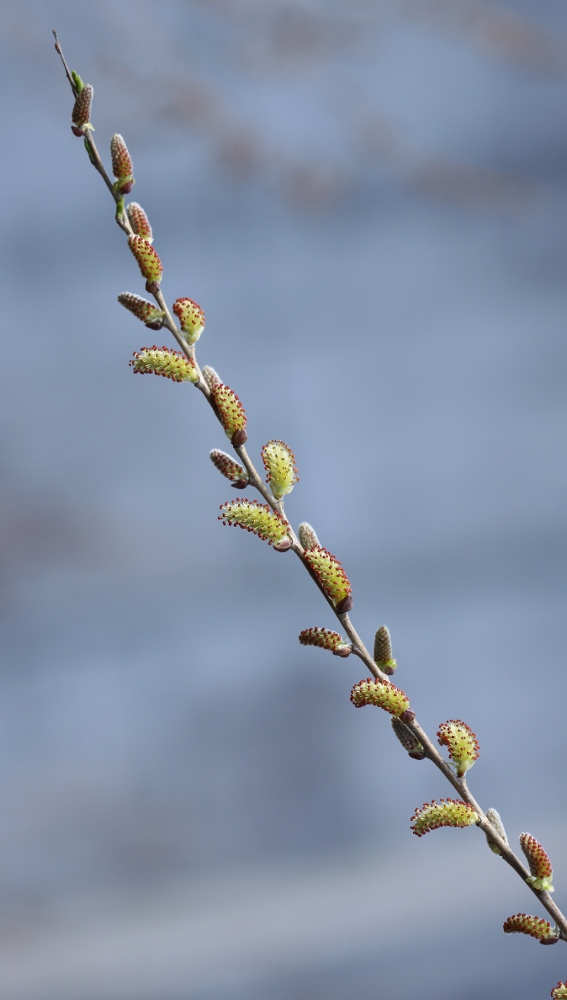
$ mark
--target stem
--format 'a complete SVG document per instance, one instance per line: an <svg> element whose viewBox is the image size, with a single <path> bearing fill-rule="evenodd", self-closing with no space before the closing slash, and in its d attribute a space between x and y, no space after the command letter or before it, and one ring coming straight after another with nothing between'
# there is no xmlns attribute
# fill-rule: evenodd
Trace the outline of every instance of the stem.
<svg viewBox="0 0 567 1000"><path fill-rule="evenodd" d="M529 888L556 923L562 940L567 941L567 919L552 900L549 893L536 890L526 880L531 874L486 817L484 812L469 791L465 778L459 778L415 719L405 723L422 745L426 756L443 775L462 799L472 807L479 818L477 826L499 849L500 855ZM291 542L291 547L310 575L350 639L353 653L363 661L372 675L380 682L390 683L390 678L379 668L354 627L348 614L338 612L305 558L305 551L290 524L288 532ZM159 307L164 313L163 326L170 331L184 354L192 361L199 375L199 381L194 383L207 400L220 422L212 394L197 364L195 346L189 345L174 320L159 287L152 294ZM244 446L233 448L247 472L251 486L257 490L272 509L285 518L283 502L275 499L257 471ZM91 161L101 176L117 205L123 196L116 192L99 154L90 130L83 133L90 152ZM61 60L73 94L77 97L77 90L62 51L56 31L53 30L56 50ZM117 216L117 221L126 235L135 235L126 212Z"/></svg>

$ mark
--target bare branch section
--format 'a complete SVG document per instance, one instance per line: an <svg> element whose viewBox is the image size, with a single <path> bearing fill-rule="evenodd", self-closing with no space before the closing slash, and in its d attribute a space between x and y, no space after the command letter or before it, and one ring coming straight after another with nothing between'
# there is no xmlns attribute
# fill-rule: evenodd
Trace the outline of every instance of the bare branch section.
<svg viewBox="0 0 567 1000"><path fill-rule="evenodd" d="M247 414L238 396L208 364L200 369L195 351L205 325L205 312L189 296L177 297L170 310L162 291L162 279L167 272L153 244L153 228L138 202L124 203L135 182L132 160L123 137L116 132L109 143L114 181L107 171L93 139L90 118L93 90L67 64L55 30L55 46L73 94L72 133L82 139L89 159L102 178L115 203L115 219L127 240L127 247L136 258L146 290L157 305L130 291L119 295L119 302L149 329L168 329L181 351L144 346L131 363L135 372L160 374L176 382L188 382L200 390L223 429L238 460L218 450L211 453L212 462L233 488L257 490L264 503L244 497L222 504L220 521L246 529L269 544L277 552L293 551L311 577L349 640L318 625L302 630L301 644L317 646L345 659L352 652L365 665L371 677L354 685L351 698L356 707L373 706L394 717L393 733L412 759L429 759L460 797L436 800L415 809L413 830L419 837L441 826L466 827L475 824L485 835L488 847L514 870L554 921L554 928L546 921L520 913L506 922L505 931L526 933L545 943L567 939L567 920L551 898L551 863L542 846L529 834L522 834L520 844L530 866L529 871L511 849L496 809L483 810L467 787L466 776L480 754L477 739L467 723L454 719L440 724L437 742L449 752L447 761L417 721L409 696L389 680L396 667L388 628L380 625L374 640L374 655L369 651L348 616L353 604L352 587L340 561L321 545L313 528L304 521L296 533L285 514L283 498L290 493L299 479L293 453L285 442L272 440L263 446L261 457L267 474L264 481L246 450Z"/></svg>

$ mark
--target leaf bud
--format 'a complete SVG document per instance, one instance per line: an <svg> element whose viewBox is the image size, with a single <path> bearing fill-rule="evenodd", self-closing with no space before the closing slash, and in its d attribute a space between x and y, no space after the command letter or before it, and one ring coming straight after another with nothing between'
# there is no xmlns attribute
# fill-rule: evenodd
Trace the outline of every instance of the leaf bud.
<svg viewBox="0 0 567 1000"><path fill-rule="evenodd" d="M411 730L402 722L400 718L394 716L391 721L393 731L399 741L412 759L420 760L424 759L426 755L423 746Z"/></svg>
<svg viewBox="0 0 567 1000"><path fill-rule="evenodd" d="M207 365L202 368L202 374L205 382L210 390L212 389L213 385L220 385L222 380L218 374L215 369Z"/></svg>
<svg viewBox="0 0 567 1000"><path fill-rule="evenodd" d="M486 813L486 818L500 836L508 846L508 841L503 823L497 810L493 808L489 808ZM500 847L491 839L490 834L485 831L485 834L488 845L493 853L497 854L501 854Z"/></svg>
<svg viewBox="0 0 567 1000"><path fill-rule="evenodd" d="M397 666L396 660L392 657L392 650L389 629L384 625L377 630L375 635L374 648L374 660L377 666L385 673L389 675L393 674Z"/></svg>
<svg viewBox="0 0 567 1000"><path fill-rule="evenodd" d="M300 543L305 550L309 551L315 548L321 548L317 535L311 525L307 522L302 522L299 526L298 531L298 535Z"/></svg>

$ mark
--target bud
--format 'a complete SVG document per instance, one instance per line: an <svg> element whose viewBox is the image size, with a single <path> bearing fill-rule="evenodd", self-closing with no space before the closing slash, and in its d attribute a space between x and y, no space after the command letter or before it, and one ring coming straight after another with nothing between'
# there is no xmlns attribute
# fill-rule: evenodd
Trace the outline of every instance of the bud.
<svg viewBox="0 0 567 1000"><path fill-rule="evenodd" d="M200 337L205 325L205 314L199 305L189 298L180 298L175 301L172 307L173 311L178 318L183 332L188 343L192 345L196 343Z"/></svg>
<svg viewBox="0 0 567 1000"><path fill-rule="evenodd" d="M193 362L182 353L171 350L166 347L158 348L154 345L150 348L143 348L138 352L134 352L134 359L129 362L135 373L147 374L151 373L172 379L173 381L180 382L188 381L194 383L199 382L199 375Z"/></svg>
<svg viewBox="0 0 567 1000"><path fill-rule="evenodd" d="M249 482L248 475L245 469L228 454L218 449L213 449L210 453L210 459L218 470L235 485L243 489Z"/></svg>
<svg viewBox="0 0 567 1000"><path fill-rule="evenodd" d="M553 892L552 879L553 875L551 862L546 852L536 839L528 833L522 833L519 838L521 848L528 862L531 874L525 881L535 889L535 890Z"/></svg>
<svg viewBox="0 0 567 1000"><path fill-rule="evenodd" d="M220 385L222 380L218 374L215 369L210 366L204 366L202 370L202 374L205 382L210 390L212 390L213 385Z"/></svg>
<svg viewBox="0 0 567 1000"><path fill-rule="evenodd" d="M446 826L463 828L478 823L479 817L471 806L461 800L441 799L439 803L434 800L430 803L425 803L422 808L417 808L411 819L413 833L419 837L435 829Z"/></svg>
<svg viewBox="0 0 567 1000"><path fill-rule="evenodd" d="M305 552L303 558L309 567L325 593L332 601L338 614L347 612L352 606L351 585L339 561L325 549L320 547Z"/></svg>
<svg viewBox="0 0 567 1000"><path fill-rule="evenodd" d="M397 666L396 660L392 656L392 650L389 629L383 625L378 630L375 635L374 650L374 660L377 666L385 673L389 675L393 674Z"/></svg>
<svg viewBox="0 0 567 1000"><path fill-rule="evenodd" d="M305 550L309 551L315 548L321 548L319 541L315 532L311 525L306 522L302 522L299 526L298 531L298 535L300 543Z"/></svg>
<svg viewBox="0 0 567 1000"><path fill-rule="evenodd" d="M117 193L128 194L134 184L133 171L133 166L131 158L123 137L119 134L114 134L111 139L110 146L112 169L114 175L117 179L114 188Z"/></svg>
<svg viewBox="0 0 567 1000"><path fill-rule="evenodd" d="M142 237L137 235L128 237L128 246L136 259L140 268L142 275L148 283L159 285L163 274L163 270L161 261L155 249Z"/></svg>
<svg viewBox="0 0 567 1000"><path fill-rule="evenodd" d="M333 631L318 627L312 627L302 631L299 636L299 642L303 645L315 646L332 651L334 655L345 657L351 654L352 648L341 635Z"/></svg>
<svg viewBox="0 0 567 1000"><path fill-rule="evenodd" d="M350 699L354 706L358 708L368 705L380 707L394 716L401 717L409 708L409 699L403 691L388 681L382 682L369 678L359 682L352 688Z"/></svg>
<svg viewBox="0 0 567 1000"><path fill-rule="evenodd" d="M522 933L533 937L540 941L541 944L555 944L559 936L548 921L541 918L525 914L526 913L520 913L507 918L503 925L504 933Z"/></svg>
<svg viewBox="0 0 567 1000"><path fill-rule="evenodd" d="M90 124L91 108L92 110L93 89L92 85L86 84L79 92L75 100L72 112L72 123L77 129L92 128ZM75 134L81 134L80 131Z"/></svg>
<svg viewBox="0 0 567 1000"><path fill-rule="evenodd" d="M75 71L71 69L71 77L77 94L81 93L85 86L83 81L79 74Z"/></svg>
<svg viewBox="0 0 567 1000"><path fill-rule="evenodd" d="M235 448L242 446L247 441L246 428L246 415L243 407L237 395L226 385L220 383L209 386L223 429Z"/></svg>
<svg viewBox="0 0 567 1000"><path fill-rule="evenodd" d="M136 202L131 202L126 207L126 213L134 234L141 237L151 244L153 241L152 229L147 215L143 208Z"/></svg>
<svg viewBox="0 0 567 1000"><path fill-rule="evenodd" d="M289 540L288 536L289 524L285 519L266 504L261 504L257 501L244 498L222 504L220 508L222 512L218 519L225 524L237 526L254 533L259 537L275 547Z"/></svg>
<svg viewBox="0 0 567 1000"><path fill-rule="evenodd" d="M489 808L486 813L486 818L500 836L508 846L508 841L504 827L500 816L497 810L493 808ZM491 838L489 834L485 832L488 845L493 853L497 854L501 854L500 848L498 846Z"/></svg>
<svg viewBox="0 0 567 1000"><path fill-rule="evenodd" d="M295 483L299 480L294 455L290 448L282 440L272 440L263 446L261 453L262 459L267 475L266 480L274 497L278 501L291 492Z"/></svg>
<svg viewBox="0 0 567 1000"><path fill-rule="evenodd" d="M479 746L475 735L470 727L459 719L449 719L449 722L442 722L437 733L437 741L440 746L446 746L457 773L457 778L462 778L473 764L479 755Z"/></svg>
<svg viewBox="0 0 567 1000"><path fill-rule="evenodd" d="M118 301L122 305L147 325L158 323L161 327L161 321L165 313L152 303L133 293L125 292L118 295Z"/></svg>
<svg viewBox="0 0 567 1000"><path fill-rule="evenodd" d="M560 981L555 988L551 989L551 994L552 1000L567 1000L567 982L562 982Z"/></svg>
<svg viewBox="0 0 567 1000"><path fill-rule="evenodd" d="M409 728L397 717L393 717L391 721L393 731L399 741L412 759L421 760L426 756L425 751L421 743Z"/></svg>

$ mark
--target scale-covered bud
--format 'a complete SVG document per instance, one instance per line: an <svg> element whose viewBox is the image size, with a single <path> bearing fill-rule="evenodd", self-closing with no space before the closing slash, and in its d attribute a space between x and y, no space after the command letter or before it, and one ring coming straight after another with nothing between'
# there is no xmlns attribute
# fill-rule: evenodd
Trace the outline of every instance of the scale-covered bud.
<svg viewBox="0 0 567 1000"><path fill-rule="evenodd" d="M299 526L298 531L298 535L300 543L305 550L309 551L316 548L321 548L318 538L312 526L307 522L302 522Z"/></svg>
<svg viewBox="0 0 567 1000"><path fill-rule="evenodd" d="M393 731L399 741L412 759L421 760L426 756L425 751L421 743L411 730L397 717L393 717L391 721Z"/></svg>
<svg viewBox="0 0 567 1000"><path fill-rule="evenodd" d="M223 476L230 480L233 485L243 488L249 483L248 475L245 469L229 455L223 451L218 449L213 449L210 453L210 459Z"/></svg>
<svg viewBox="0 0 567 1000"><path fill-rule="evenodd" d="M142 275L148 283L159 285L163 275L163 267L159 256L154 248L142 237L137 235L133 235L128 238L128 245L135 258L138 263Z"/></svg>
<svg viewBox="0 0 567 1000"><path fill-rule="evenodd" d="M210 386L211 393L223 428L234 447L241 447L247 441L246 426L246 415L243 407L238 397L229 386L219 383Z"/></svg>
<svg viewBox="0 0 567 1000"><path fill-rule="evenodd" d="M173 311L178 318L183 332L188 343L192 345L198 341L205 326L205 316L204 312L199 305L189 298L186 297L177 299L172 306Z"/></svg>
<svg viewBox="0 0 567 1000"><path fill-rule="evenodd" d="M152 325L156 324L160 327L164 312L155 305L142 297L130 292L123 292L118 297L118 302L140 320L147 325Z"/></svg>
<svg viewBox="0 0 567 1000"><path fill-rule="evenodd" d="M299 642L303 645L315 646L329 650L335 655L343 657L349 656L352 650L351 646L339 633L319 627L312 627L302 631L299 636Z"/></svg>
<svg viewBox="0 0 567 1000"><path fill-rule="evenodd" d="M290 448L282 440L272 440L263 446L261 453L262 459L267 475L266 480L275 499L280 500L292 491L294 484L299 480L294 455Z"/></svg>
<svg viewBox="0 0 567 1000"><path fill-rule="evenodd" d="M374 660L377 666L385 673L389 675L393 674L397 666L396 660L392 657L392 651L390 635L388 628L383 624L377 631L375 635L374 650Z"/></svg>
<svg viewBox="0 0 567 1000"><path fill-rule="evenodd" d="M463 777L479 756L479 745L475 735L467 724L459 720L450 720L440 725L437 735L439 744L448 748L450 758L455 768L458 777Z"/></svg>
<svg viewBox="0 0 567 1000"><path fill-rule="evenodd" d="M134 184L133 171L133 163L125 142L123 137L117 133L112 136L110 143L111 160L113 173L116 179L115 190L122 194L128 194Z"/></svg>
<svg viewBox="0 0 567 1000"><path fill-rule="evenodd" d="M174 351L166 347L159 348L155 346L148 348L143 348L138 352L134 352L133 360L129 362L135 373L160 375L177 382L187 382L195 383L199 381L199 375L193 362L182 353Z"/></svg>
<svg viewBox="0 0 567 1000"><path fill-rule="evenodd" d="M141 237L151 244L153 241L153 235L151 226L147 215L142 206L135 202L131 202L126 207L126 213L134 234Z"/></svg>
<svg viewBox="0 0 567 1000"><path fill-rule="evenodd" d="M542 945L555 944L559 937L557 931L553 929L550 922L541 918L523 913L518 913L507 918L503 925L503 929L505 933L522 933L533 937L538 940Z"/></svg>
<svg viewBox="0 0 567 1000"><path fill-rule="evenodd" d="M551 994L552 1000L567 1000L567 982L562 982L560 981L555 988L551 989Z"/></svg>
<svg viewBox="0 0 567 1000"><path fill-rule="evenodd" d="M371 678L362 680L352 687L350 699L354 706L358 708L368 705L378 706L396 717L402 717L408 712L410 703L406 694L389 681L382 682ZM407 716L405 721L410 721Z"/></svg>
<svg viewBox="0 0 567 1000"><path fill-rule="evenodd" d="M493 808L489 808L486 813L486 818L494 829L508 846L508 841L503 823L497 810ZM487 840L488 845L493 853L500 855L501 851L497 844L491 839L490 834L485 831L485 835Z"/></svg>
<svg viewBox="0 0 567 1000"><path fill-rule="evenodd" d="M525 881L538 891L544 891L553 892L552 878L553 874L551 862L548 855L541 845L533 836L528 833L522 833L519 839L521 848L528 862L531 874Z"/></svg>
<svg viewBox="0 0 567 1000"><path fill-rule="evenodd" d="M221 378L213 367L207 365L203 367L202 372L203 378L210 390L215 385L220 385L222 382Z"/></svg>
<svg viewBox="0 0 567 1000"><path fill-rule="evenodd" d="M242 499L226 502L219 507L222 512L218 519L229 525L238 526L255 534L280 551L284 551L290 547L291 543L288 533L289 529L289 524L285 519L266 504L262 504L255 500Z"/></svg>
<svg viewBox="0 0 567 1000"><path fill-rule="evenodd" d="M80 130L90 125L90 120L93 96L93 86L87 83L79 92L75 100L72 112L72 122L75 127Z"/></svg>
<svg viewBox="0 0 567 1000"><path fill-rule="evenodd" d="M338 559L322 547L305 551L303 557L324 591L334 604L336 611L340 614L349 611L352 606L351 586L344 570Z"/></svg>
<svg viewBox="0 0 567 1000"><path fill-rule="evenodd" d="M464 828L477 823L479 819L478 815L470 805L461 800L441 799L439 803L434 800L430 803L426 803L421 807L416 808L415 812L411 819L412 830L415 835L420 837L433 830L442 827L449 827Z"/></svg>

